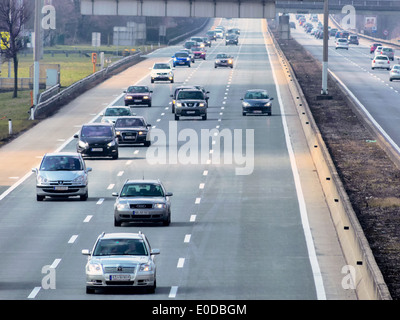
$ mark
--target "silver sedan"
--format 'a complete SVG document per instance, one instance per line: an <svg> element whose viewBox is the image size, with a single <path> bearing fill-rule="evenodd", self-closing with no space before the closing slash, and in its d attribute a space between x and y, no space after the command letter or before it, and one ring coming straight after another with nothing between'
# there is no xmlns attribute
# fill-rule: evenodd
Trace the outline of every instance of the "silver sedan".
<svg viewBox="0 0 400 320"><path fill-rule="evenodd" d="M390 81L396 80L400 80L400 65L398 64L396 65L395 65L391 68L390 73Z"/></svg>

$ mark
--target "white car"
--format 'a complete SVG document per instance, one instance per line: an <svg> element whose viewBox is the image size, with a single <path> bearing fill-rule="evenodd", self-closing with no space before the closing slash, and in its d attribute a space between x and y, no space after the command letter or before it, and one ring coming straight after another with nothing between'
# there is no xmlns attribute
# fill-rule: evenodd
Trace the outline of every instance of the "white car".
<svg viewBox="0 0 400 320"><path fill-rule="evenodd" d="M340 38L336 39L336 49L335 47L336 51L338 49L344 49L348 50L349 48L349 44L347 39L343 38Z"/></svg>
<svg viewBox="0 0 400 320"><path fill-rule="evenodd" d="M382 50L383 46L377 46L374 52L374 56L380 55L382 53L380 53Z"/></svg>
<svg viewBox="0 0 400 320"><path fill-rule="evenodd" d="M110 106L105 109L100 115L102 116L101 121L103 123L115 123L116 119L122 116L131 116L135 115L132 111L130 107L126 106Z"/></svg>
<svg viewBox="0 0 400 320"><path fill-rule="evenodd" d="M155 63L151 69L151 83L154 83L154 81L169 81L174 84L174 75L173 71L175 69L172 67L170 63Z"/></svg>
<svg viewBox="0 0 400 320"><path fill-rule="evenodd" d="M389 58L385 55L377 55L372 59L371 66L372 70L374 70L376 68L380 68L389 70L391 69L390 62Z"/></svg>
<svg viewBox="0 0 400 320"><path fill-rule="evenodd" d="M400 64L397 64L393 66L390 72L390 81L396 80L400 80Z"/></svg>

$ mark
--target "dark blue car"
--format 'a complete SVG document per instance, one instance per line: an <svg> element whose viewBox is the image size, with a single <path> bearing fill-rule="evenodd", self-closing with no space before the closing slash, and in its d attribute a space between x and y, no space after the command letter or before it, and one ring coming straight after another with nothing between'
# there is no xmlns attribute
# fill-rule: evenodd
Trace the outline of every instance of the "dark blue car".
<svg viewBox="0 0 400 320"><path fill-rule="evenodd" d="M173 60L173 67L175 67L181 65L186 65L189 67L191 67L191 59L190 55L186 52L177 52L172 56Z"/></svg>

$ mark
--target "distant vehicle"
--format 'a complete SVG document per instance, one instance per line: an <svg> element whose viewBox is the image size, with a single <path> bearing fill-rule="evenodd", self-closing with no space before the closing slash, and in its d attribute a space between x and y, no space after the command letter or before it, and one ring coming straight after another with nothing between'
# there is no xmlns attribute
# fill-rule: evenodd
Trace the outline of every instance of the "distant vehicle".
<svg viewBox="0 0 400 320"><path fill-rule="evenodd" d="M151 83L154 83L154 81L169 81L174 84L174 76L173 69L169 63L155 63L151 69Z"/></svg>
<svg viewBox="0 0 400 320"><path fill-rule="evenodd" d="M381 49L382 51L383 46L377 46L374 53L375 57L376 55L380 55Z"/></svg>
<svg viewBox="0 0 400 320"><path fill-rule="evenodd" d="M395 64L397 65L394 65L390 71L390 81L396 80L400 80L400 66L399 64Z"/></svg>
<svg viewBox="0 0 400 320"><path fill-rule="evenodd" d="M207 102L206 97L203 91L199 89L183 89L178 92L175 103L175 120L179 120L181 116L196 117L202 117L202 120L207 120L207 110L208 106Z"/></svg>
<svg viewBox="0 0 400 320"><path fill-rule="evenodd" d="M126 144L130 145L135 144L144 144L144 146L149 147L151 144L151 136L150 138L151 125L147 123L143 116L127 116L118 118L115 123L115 128L118 139L120 145Z"/></svg>
<svg viewBox="0 0 400 320"><path fill-rule="evenodd" d="M378 52L380 55L384 55L388 56L389 59L393 61L394 61L395 52L394 49L393 49L389 47L382 47L382 49Z"/></svg>
<svg viewBox="0 0 400 320"><path fill-rule="evenodd" d="M160 249L152 249L146 236L142 233L102 233L97 239L92 250L83 249L81 254L89 256L85 267L86 275L86 293L91 294L95 293L97 289L142 287L147 289L149 293L154 293L156 289L156 278L157 270L154 256L160 254Z"/></svg>
<svg viewBox="0 0 400 320"><path fill-rule="evenodd" d="M119 193L112 193L113 196L117 198L114 205L114 226L118 227L124 222L162 222L164 226L168 226L171 221L171 207L170 198L173 194L168 192L159 180L130 180L126 180Z"/></svg>
<svg viewBox="0 0 400 320"><path fill-rule="evenodd" d="M376 55L372 60L371 65L371 69L373 70L377 68L385 69L389 70L391 69L390 62L389 58L385 55Z"/></svg>
<svg viewBox="0 0 400 320"><path fill-rule="evenodd" d="M239 37L235 34L228 34L226 37L226 41L225 39L226 45L228 45L233 44L238 45Z"/></svg>
<svg viewBox="0 0 400 320"><path fill-rule="evenodd" d="M370 53L374 53L375 51L378 46L382 46L382 44L380 43L373 43L372 45L371 43L370 49Z"/></svg>
<svg viewBox="0 0 400 320"><path fill-rule="evenodd" d="M146 105L151 108L152 102L152 90L150 90L148 86L139 86L133 85L135 86L130 86L124 91L125 95L124 99L125 105L125 106L134 105Z"/></svg>
<svg viewBox="0 0 400 320"><path fill-rule="evenodd" d="M350 35L348 38L349 44L354 44L359 45L359 40L357 35Z"/></svg>
<svg viewBox="0 0 400 320"><path fill-rule="evenodd" d="M329 33L330 31L330 36L335 36L337 31L339 30L337 28L333 28L331 29L330 29Z"/></svg>
<svg viewBox="0 0 400 320"><path fill-rule="evenodd" d="M36 197L37 201L41 201L45 199L45 197L64 197L79 196L82 201L88 200L88 172L92 171L92 168L87 168L81 154L72 152L60 152L58 153L49 153L45 154L39 167L31 170L36 174Z"/></svg>
<svg viewBox="0 0 400 320"><path fill-rule="evenodd" d="M239 35L240 33L240 29L238 28L230 28L232 29L228 29L227 34L233 34L231 33Z"/></svg>
<svg viewBox="0 0 400 320"><path fill-rule="evenodd" d="M105 109L100 115L102 116L101 121L103 123L114 123L117 118L121 116L127 116L134 115L132 112L131 108L128 106L112 106L105 108Z"/></svg>
<svg viewBox="0 0 400 320"><path fill-rule="evenodd" d="M216 41L216 32L214 30L210 30L206 32L206 36L212 41Z"/></svg>
<svg viewBox="0 0 400 320"><path fill-rule="evenodd" d="M336 45L335 49L337 50L338 49L344 49L348 50L349 48L348 40L344 38L339 38L337 39L336 40Z"/></svg>
<svg viewBox="0 0 400 320"><path fill-rule="evenodd" d="M290 28L296 29L296 25L295 22L291 21L290 23L289 21Z"/></svg>
<svg viewBox="0 0 400 320"><path fill-rule="evenodd" d="M270 117L272 113L272 102L273 98L269 96L267 90L261 89L250 89L252 90L247 90L244 96L241 100L242 100L242 115L245 116L250 113L257 114L268 114Z"/></svg>
<svg viewBox="0 0 400 320"><path fill-rule="evenodd" d="M221 39L224 38L224 33L225 33L223 28L221 27L217 27L214 29L216 33L216 37Z"/></svg>
<svg viewBox="0 0 400 320"><path fill-rule="evenodd" d="M211 40L207 37L202 37L203 41L203 42L205 45L206 46L211 47Z"/></svg>
<svg viewBox="0 0 400 320"><path fill-rule="evenodd" d="M114 159L118 159L118 138L115 131L114 124L108 123L90 123L82 125L79 134L75 134L74 136L77 140L76 148L78 153L82 154L83 157L111 157Z"/></svg>
<svg viewBox="0 0 400 320"><path fill-rule="evenodd" d="M173 67L175 67L178 65L185 65L189 67L191 67L191 58L188 53L189 52L184 51L181 51L177 52L172 56L173 60Z"/></svg>
<svg viewBox="0 0 400 320"><path fill-rule="evenodd" d="M179 51L183 52L187 52L190 57L191 61L191 63L195 63L194 55L191 49L182 49Z"/></svg>
<svg viewBox="0 0 400 320"><path fill-rule="evenodd" d="M198 46L203 47L205 47L205 45L203 37L191 37L190 41L194 41L196 42Z"/></svg>
<svg viewBox="0 0 400 320"><path fill-rule="evenodd" d="M204 48L197 46L195 46L191 49L194 55L194 59L201 59L206 60L206 52Z"/></svg>
<svg viewBox="0 0 400 320"><path fill-rule="evenodd" d="M228 67L233 68L233 57L226 55L228 54L223 53L219 53L218 55L217 53L216 59L214 65L215 68L220 67Z"/></svg>
<svg viewBox="0 0 400 320"><path fill-rule="evenodd" d="M186 41L184 44L184 48L187 49L191 49L192 47L197 45L197 42L195 41L189 40L191 41Z"/></svg>

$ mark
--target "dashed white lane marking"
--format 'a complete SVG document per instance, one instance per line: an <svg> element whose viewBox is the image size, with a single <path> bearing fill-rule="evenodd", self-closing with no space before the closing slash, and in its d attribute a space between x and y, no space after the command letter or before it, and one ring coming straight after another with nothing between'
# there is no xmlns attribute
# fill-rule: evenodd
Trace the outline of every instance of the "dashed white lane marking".
<svg viewBox="0 0 400 320"><path fill-rule="evenodd" d="M204 189L205 185L204 183L200 183L199 188L200 189Z"/></svg>
<svg viewBox="0 0 400 320"><path fill-rule="evenodd" d="M196 220L196 215L191 215L190 218L190 222L195 222Z"/></svg>
<svg viewBox="0 0 400 320"><path fill-rule="evenodd" d="M185 258L179 258L177 265L177 268L183 268L185 262Z"/></svg>
<svg viewBox="0 0 400 320"><path fill-rule="evenodd" d="M55 259L50 267L55 269L61 261L61 259Z"/></svg>
<svg viewBox="0 0 400 320"><path fill-rule="evenodd" d="M93 216L94 215L90 215L86 216L86 217L83 221L84 223L88 223L91 219Z"/></svg>
<svg viewBox="0 0 400 320"><path fill-rule="evenodd" d="M104 202L104 198L100 198L97 202L96 204L100 205Z"/></svg>
<svg viewBox="0 0 400 320"><path fill-rule="evenodd" d="M184 239L184 243L189 243L191 238L191 235L190 234L186 234Z"/></svg>
<svg viewBox="0 0 400 320"><path fill-rule="evenodd" d="M121 172L118 172L117 176L120 177L124 174L124 171L119 171Z"/></svg>
<svg viewBox="0 0 400 320"><path fill-rule="evenodd" d="M204 170L203 175L206 176L208 175L208 171L206 170Z"/></svg>
<svg viewBox="0 0 400 320"><path fill-rule="evenodd" d="M135 150L134 153L135 155L139 153L139 150Z"/></svg>
<svg viewBox="0 0 400 320"><path fill-rule="evenodd" d="M170 290L169 296L167 297L171 298L175 298L178 290L178 286L172 286Z"/></svg>
<svg viewBox="0 0 400 320"><path fill-rule="evenodd" d="M113 189L115 185L116 184L111 184L106 188L109 190Z"/></svg>
<svg viewBox="0 0 400 320"><path fill-rule="evenodd" d="M201 200L201 198L196 198L195 203L196 204L200 204Z"/></svg>
<svg viewBox="0 0 400 320"><path fill-rule="evenodd" d="M132 162L132 160L128 160L126 163L126 165L130 165Z"/></svg>
<svg viewBox="0 0 400 320"><path fill-rule="evenodd" d="M71 236L71 237L68 242L69 243L71 244L75 242L78 237L78 235L75 235Z"/></svg>

